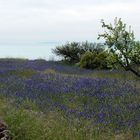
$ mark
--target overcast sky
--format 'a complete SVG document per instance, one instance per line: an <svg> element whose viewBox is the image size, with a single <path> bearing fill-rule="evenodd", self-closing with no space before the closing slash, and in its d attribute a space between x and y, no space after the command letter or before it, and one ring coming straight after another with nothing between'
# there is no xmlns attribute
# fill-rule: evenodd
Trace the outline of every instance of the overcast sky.
<svg viewBox="0 0 140 140"><path fill-rule="evenodd" d="M120 17L125 22L129 25L132 25L132 29L134 30L137 39L140 39L140 0L0 0L0 42L11 42L22 41L20 42L29 41L83 41L87 40L92 41L96 41L98 33L101 31L101 27L100 20L103 19L108 22L112 22L115 17Z"/></svg>

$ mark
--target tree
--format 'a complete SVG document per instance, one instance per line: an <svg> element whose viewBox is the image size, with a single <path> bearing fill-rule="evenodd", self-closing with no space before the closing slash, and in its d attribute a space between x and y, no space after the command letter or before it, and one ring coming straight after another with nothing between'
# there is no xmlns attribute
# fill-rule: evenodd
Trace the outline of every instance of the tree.
<svg viewBox="0 0 140 140"><path fill-rule="evenodd" d="M65 58L64 59L64 60L70 62L70 63L74 63L79 62L80 58L80 56L79 47L80 49L79 44L78 42L71 42L73 43L68 43L64 45L60 46L58 46L52 51L57 55Z"/></svg>
<svg viewBox="0 0 140 140"><path fill-rule="evenodd" d="M90 43L86 41L86 42L79 43L77 42L67 43L64 45L56 47L53 51L56 55L60 56L67 62L74 64L79 62L83 54L87 52L97 52L99 53L103 51L104 50L102 44Z"/></svg>
<svg viewBox="0 0 140 140"><path fill-rule="evenodd" d="M99 35L98 39L102 38L101 37L105 39L105 46L106 44L108 48L110 53L112 53L117 63L118 63L126 70L128 70L132 72L137 76L140 77L140 43L135 41L134 34L135 33L131 30L131 26L127 32L126 26L127 25L123 23L121 19L119 19L115 18L114 23L114 25L110 24L105 24L104 20L101 20L102 26L104 29L105 27L105 31L103 34L99 34Z"/></svg>

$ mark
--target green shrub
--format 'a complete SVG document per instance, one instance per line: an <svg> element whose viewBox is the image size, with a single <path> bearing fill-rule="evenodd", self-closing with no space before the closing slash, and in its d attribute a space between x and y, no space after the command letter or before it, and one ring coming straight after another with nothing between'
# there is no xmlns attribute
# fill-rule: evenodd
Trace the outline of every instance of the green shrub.
<svg viewBox="0 0 140 140"><path fill-rule="evenodd" d="M81 57L80 64L79 62L80 67L90 69L106 69L110 68L108 66L107 58L108 56L106 52L97 53L93 52L87 52Z"/></svg>
<svg viewBox="0 0 140 140"><path fill-rule="evenodd" d="M94 64L94 60L96 56L93 56L95 55L91 52L87 52L81 57L80 64L79 62L80 67L85 68L91 69L95 67Z"/></svg>

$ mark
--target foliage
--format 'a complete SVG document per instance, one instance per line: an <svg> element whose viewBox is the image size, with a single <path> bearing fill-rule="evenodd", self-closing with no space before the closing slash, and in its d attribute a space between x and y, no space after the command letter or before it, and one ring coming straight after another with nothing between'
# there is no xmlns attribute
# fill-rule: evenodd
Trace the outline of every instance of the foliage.
<svg viewBox="0 0 140 140"><path fill-rule="evenodd" d="M140 72L139 68L140 64L140 43L136 42L135 41L133 30L132 32L130 27L128 32L126 28L126 24L123 23L121 19L117 19L117 17L114 21L114 26L111 24L105 24L104 20L101 21L102 25L102 27L106 29L106 31L102 34L99 35L99 38L102 37L105 39L106 43L107 47L108 45L109 50L114 56L116 60L116 62L120 64L125 70L129 70L139 77L140 77ZM135 64L135 68L134 66Z"/></svg>
<svg viewBox="0 0 140 140"><path fill-rule="evenodd" d="M53 50L54 53L59 56L63 57L66 61L74 64L79 62L81 58L82 55L88 51L89 52L100 52L104 49L102 49L102 44L91 43L85 42L81 43L77 42L71 42L73 43L68 43L64 45L56 47L57 48Z"/></svg>
<svg viewBox="0 0 140 140"><path fill-rule="evenodd" d="M79 62L80 67L90 69L107 69L109 68L108 64L109 60L107 59L108 57L108 53L104 51L104 52L99 53L95 52L87 52L81 57L80 64Z"/></svg>
<svg viewBox="0 0 140 140"><path fill-rule="evenodd" d="M74 43L69 44L71 43L67 43L66 45L60 47L56 47L56 48L57 49L53 50L55 54L59 55L64 57L64 59L72 63L72 62L76 62L79 61L80 58L79 57L80 54L79 49L79 43L73 42Z"/></svg>
<svg viewBox="0 0 140 140"><path fill-rule="evenodd" d="M99 140L104 139L113 139L117 136L126 138L135 139L139 139L139 102L140 98L139 89L139 82L132 79L127 80L121 75L130 74L124 71L92 71L80 69L73 67L69 67L52 62L28 61L23 64L19 62L12 62L12 69L10 61L2 61L0 64L1 68L0 83L0 95L7 98L8 108L4 109L6 105L0 101L0 114L8 125L12 132L14 137L18 139L30 140L37 139L60 139L89 140L95 139ZM34 72L27 76L26 70L29 71L29 69ZM16 72L10 73L14 68ZM78 70L78 74L74 73ZM24 68L24 72L20 72L23 70Z"/></svg>
<svg viewBox="0 0 140 140"><path fill-rule="evenodd" d="M113 140L115 136L116 138L120 136L120 140L122 140L126 138L133 138L132 134L124 133L123 133L116 135L108 130L99 130L99 128L94 124L93 126L92 121L81 120L79 124L79 120L75 119L71 120L67 120L62 114L57 111L46 114L41 115L41 111L40 113L39 110L31 110L31 108L27 110L27 108L17 108L7 101L11 101L0 97L0 104L1 102L0 110L0 114L1 116L8 125L9 128L11 132L12 138L14 140L48 140L54 139L59 140L57 139L64 140L90 140L94 139L99 140L103 139L106 140Z"/></svg>

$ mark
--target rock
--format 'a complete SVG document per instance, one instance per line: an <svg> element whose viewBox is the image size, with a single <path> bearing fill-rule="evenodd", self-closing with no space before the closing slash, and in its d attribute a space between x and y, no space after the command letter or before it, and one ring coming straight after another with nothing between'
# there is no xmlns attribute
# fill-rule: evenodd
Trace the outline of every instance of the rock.
<svg viewBox="0 0 140 140"><path fill-rule="evenodd" d="M0 140L11 140L10 134L10 130L9 132L7 125L4 123L0 121Z"/></svg>

